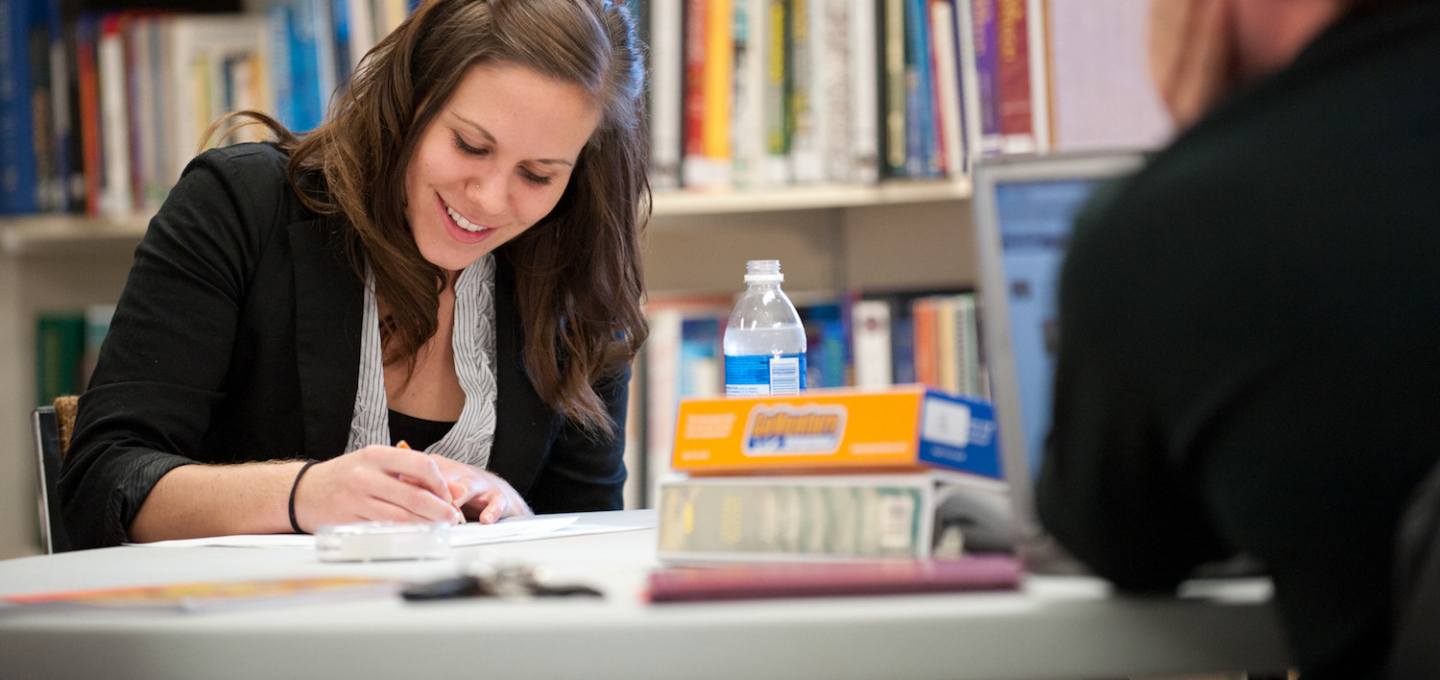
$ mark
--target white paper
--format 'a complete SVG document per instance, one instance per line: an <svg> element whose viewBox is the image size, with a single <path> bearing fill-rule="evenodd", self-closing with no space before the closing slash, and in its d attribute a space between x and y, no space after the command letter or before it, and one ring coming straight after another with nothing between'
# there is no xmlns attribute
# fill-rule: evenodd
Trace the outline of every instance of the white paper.
<svg viewBox="0 0 1440 680"><path fill-rule="evenodd" d="M617 529L603 525L579 525L580 531L573 530L578 517L568 517L511 519L487 525L474 522L453 527L450 532L450 544L452 548L511 541L527 540L555 536L566 536L590 533L604 533ZM175 548L206 547L274 548L292 548L315 549L315 537L308 535L278 534L274 535L236 535L127 544L142 547Z"/></svg>

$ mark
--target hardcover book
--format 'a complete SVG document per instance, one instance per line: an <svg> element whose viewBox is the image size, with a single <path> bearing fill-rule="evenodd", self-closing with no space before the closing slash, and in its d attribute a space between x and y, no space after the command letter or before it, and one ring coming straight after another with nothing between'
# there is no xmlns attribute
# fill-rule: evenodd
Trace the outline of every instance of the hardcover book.
<svg viewBox="0 0 1440 680"><path fill-rule="evenodd" d="M649 577L649 600L654 603L732 600L768 598L1012 590L1018 588L1023 570L1017 559L1006 556L972 556L954 560L895 560L821 564L767 563L726 565L715 567L680 567L657 570Z"/></svg>
<svg viewBox="0 0 1440 680"><path fill-rule="evenodd" d="M657 555L666 563L750 560L847 560L871 558L930 559L944 541L956 555L967 542L990 548L1007 529L1009 501L1004 481L938 471L906 474L697 477L665 481L660 490Z"/></svg>

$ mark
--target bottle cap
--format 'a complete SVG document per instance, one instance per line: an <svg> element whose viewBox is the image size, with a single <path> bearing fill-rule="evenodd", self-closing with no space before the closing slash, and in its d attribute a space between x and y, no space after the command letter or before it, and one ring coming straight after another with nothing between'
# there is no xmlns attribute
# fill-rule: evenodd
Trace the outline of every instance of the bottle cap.
<svg viewBox="0 0 1440 680"><path fill-rule="evenodd" d="M753 260L747 262L747 272L743 280L748 283L784 282L784 275L779 272L779 260Z"/></svg>

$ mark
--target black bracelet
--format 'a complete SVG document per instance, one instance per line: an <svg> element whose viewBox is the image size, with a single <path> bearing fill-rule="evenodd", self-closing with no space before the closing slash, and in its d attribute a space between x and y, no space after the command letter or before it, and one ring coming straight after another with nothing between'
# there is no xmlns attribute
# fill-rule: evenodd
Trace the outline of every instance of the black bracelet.
<svg viewBox="0 0 1440 680"><path fill-rule="evenodd" d="M296 518L295 507L296 489L301 478L311 466L321 461L310 460L298 472L293 483L289 496L288 507L289 519L294 533L299 534L309 533L301 529Z"/></svg>

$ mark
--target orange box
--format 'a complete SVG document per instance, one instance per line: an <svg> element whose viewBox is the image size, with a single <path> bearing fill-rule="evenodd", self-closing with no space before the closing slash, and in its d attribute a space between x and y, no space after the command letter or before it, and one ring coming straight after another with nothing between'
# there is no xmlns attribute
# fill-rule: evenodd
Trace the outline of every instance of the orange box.
<svg viewBox="0 0 1440 680"><path fill-rule="evenodd" d="M938 467L1003 479L995 438L993 408L983 400L957 396L911 384L882 390L820 389L789 396L731 397L683 400L680 405L671 467L694 474L722 474L767 472L914 470Z"/></svg>

